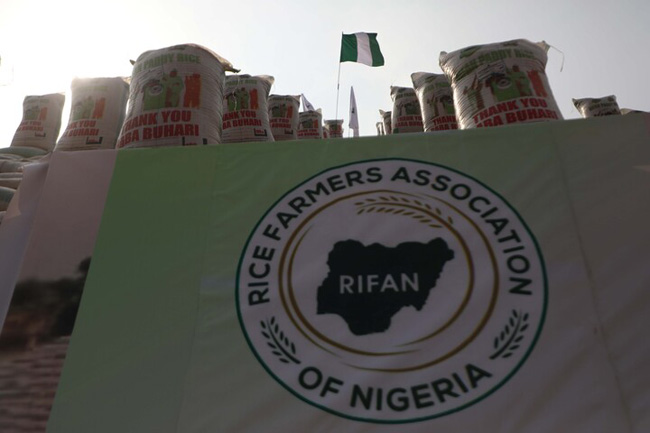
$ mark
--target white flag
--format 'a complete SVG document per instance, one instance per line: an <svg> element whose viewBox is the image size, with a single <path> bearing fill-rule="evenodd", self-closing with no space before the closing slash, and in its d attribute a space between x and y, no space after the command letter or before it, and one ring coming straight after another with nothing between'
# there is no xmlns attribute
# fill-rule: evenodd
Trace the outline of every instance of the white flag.
<svg viewBox="0 0 650 433"><path fill-rule="evenodd" d="M359 137L359 126L358 119L357 106L355 97L353 87L351 87L350 98L350 104L349 127L353 132L353 137Z"/></svg>
<svg viewBox="0 0 650 433"><path fill-rule="evenodd" d="M304 94L301 94L302 103L303 107L303 111L316 111L312 104L305 98Z"/></svg>

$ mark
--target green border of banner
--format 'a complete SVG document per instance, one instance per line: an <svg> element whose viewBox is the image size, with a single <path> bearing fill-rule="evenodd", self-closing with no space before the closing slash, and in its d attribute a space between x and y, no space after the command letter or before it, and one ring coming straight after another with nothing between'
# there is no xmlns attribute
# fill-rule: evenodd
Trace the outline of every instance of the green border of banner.
<svg viewBox="0 0 650 433"><path fill-rule="evenodd" d="M517 210L500 194L479 180L467 174L455 169L428 161L406 158L379 158L373 159L361 160L327 168L306 179L288 191L272 204L259 220L249 235L244 246L237 266L235 299L238 319L243 334L250 349L259 362L271 377L283 387L300 400L331 414L350 420L379 424L404 424L420 422L446 416L463 410L478 403L487 398L502 387L521 367L526 361L535 347L545 322L548 304L548 281L545 262L537 240L528 226ZM486 393L460 407L455 408L442 413L430 416L412 419L391 421L357 417L346 415L311 401L299 394L279 379L261 359L250 340L244 326L240 305L240 274L245 251L247 250L252 237L257 231L261 223L271 211L286 197L298 188L315 178L329 171L346 167L356 164L382 161L404 161L427 164L446 169L471 179L486 188L502 200L513 212L518 218L530 236L537 252L540 262L543 280L544 296L540 323L529 348L520 361L506 377Z"/></svg>

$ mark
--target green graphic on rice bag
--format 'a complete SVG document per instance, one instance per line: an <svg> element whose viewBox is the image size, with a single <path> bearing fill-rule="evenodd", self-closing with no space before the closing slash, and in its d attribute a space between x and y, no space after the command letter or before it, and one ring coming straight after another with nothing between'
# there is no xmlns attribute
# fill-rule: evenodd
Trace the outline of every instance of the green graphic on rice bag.
<svg viewBox="0 0 650 433"><path fill-rule="evenodd" d="M483 98L481 94L481 90L483 86L481 81L478 80L478 76L475 76L470 86L466 86L463 90L463 95L465 95L470 104L473 109L473 113L479 111L485 108L485 104Z"/></svg>
<svg viewBox="0 0 650 433"><path fill-rule="evenodd" d="M165 91L165 108L175 108L179 107L182 93L184 89L184 83L182 78L178 74L176 70L172 70L169 75L163 75L162 81Z"/></svg>
<svg viewBox="0 0 650 433"><path fill-rule="evenodd" d="M33 105L26 109L24 113L24 120L37 120L39 116L41 110L39 105Z"/></svg>
<svg viewBox="0 0 650 433"><path fill-rule="evenodd" d="M72 120L75 121L82 119L86 119L90 118L92 113L95 106L95 102L91 96L89 96L77 102L72 108Z"/></svg>
<svg viewBox="0 0 650 433"><path fill-rule="evenodd" d="M417 103L412 101L407 103L403 105L405 115L417 115L419 114L418 109L419 107Z"/></svg>
<svg viewBox="0 0 650 433"><path fill-rule="evenodd" d="M249 102L250 98L249 94L243 86L242 88L235 90L235 94L237 105L237 109L241 110L244 109L249 109Z"/></svg>
<svg viewBox="0 0 650 433"><path fill-rule="evenodd" d="M276 118L286 118L287 108L286 104L280 104L282 105L277 105L272 107L271 110L271 117Z"/></svg>
<svg viewBox="0 0 650 433"><path fill-rule="evenodd" d="M143 110L154 110L164 108L165 96L164 87L159 80L151 80L146 83L143 89Z"/></svg>
<svg viewBox="0 0 650 433"><path fill-rule="evenodd" d="M514 65L511 70L506 68L506 73L496 73L489 77L486 82L495 98L500 102L527 96L532 96L532 93L529 80L525 73L521 71L517 65Z"/></svg>
<svg viewBox="0 0 650 433"><path fill-rule="evenodd" d="M164 74L160 80L156 79L149 80L144 86L143 91L143 110L153 110L165 108L177 108L180 106L181 96L185 86L182 78L178 74L176 70L172 70L169 74Z"/></svg>

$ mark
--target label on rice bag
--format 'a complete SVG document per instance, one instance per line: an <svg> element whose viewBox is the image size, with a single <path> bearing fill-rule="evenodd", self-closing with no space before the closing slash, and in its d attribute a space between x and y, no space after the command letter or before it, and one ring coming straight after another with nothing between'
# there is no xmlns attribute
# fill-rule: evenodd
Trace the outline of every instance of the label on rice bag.
<svg viewBox="0 0 650 433"><path fill-rule="evenodd" d="M234 143L260 141L274 141L269 121L267 101L274 78L270 76L230 75L225 78L225 84L223 100L223 122L222 143Z"/></svg>
<svg viewBox="0 0 650 433"><path fill-rule="evenodd" d="M391 121L392 127L392 134L419 132L423 132L423 125L419 101L413 88L392 86L391 85L390 92L393 105Z"/></svg>
<svg viewBox="0 0 650 433"><path fill-rule="evenodd" d="M327 134L327 138L343 138L343 119L333 119L331 120L324 120L324 130Z"/></svg>
<svg viewBox="0 0 650 433"><path fill-rule="evenodd" d="M62 113L65 100L65 96L62 92L53 94L25 96L23 104L23 115L22 120L17 129L12 141L11 146L21 146L38 148L47 151L53 151L60 131L62 120Z"/></svg>
<svg viewBox="0 0 650 433"><path fill-rule="evenodd" d="M229 62L207 48L192 44L185 44L149 51L140 55L134 64L130 88L127 113L118 138L117 148L177 146L212 144L221 144L221 136L223 105L223 89L226 70L237 72Z"/></svg>
<svg viewBox="0 0 650 433"><path fill-rule="evenodd" d="M547 52L542 46L523 39L519 39L506 42L473 46L449 53L441 52L439 60L440 66L451 83L459 129L465 129L479 127L490 127L510 124L557 120L562 120L562 115L552 94L545 71Z"/></svg>
<svg viewBox="0 0 650 433"><path fill-rule="evenodd" d="M109 149L115 148L118 136L124 120L129 88L128 78L120 77L112 78L88 78L84 79L76 78L71 83L71 108L69 120L67 127L57 143L55 150L76 150Z"/></svg>
<svg viewBox="0 0 650 433"><path fill-rule="evenodd" d="M453 94L450 83L444 74L438 74L422 72L417 72L410 75L420 105L425 132L458 129L455 113L453 98Z"/></svg>
<svg viewBox="0 0 650 433"><path fill-rule="evenodd" d="M383 131L385 135L389 135L392 134L392 111L385 111L380 109L379 112L382 118Z"/></svg>
<svg viewBox="0 0 650 433"><path fill-rule="evenodd" d="M614 95L612 95L599 98L590 98L572 99L574 105L583 118L585 118L614 115L620 115L621 111Z"/></svg>
<svg viewBox="0 0 650 433"><path fill-rule="evenodd" d="M299 114L298 139L323 139L322 115L320 109L316 110L312 110L301 112Z"/></svg>
<svg viewBox="0 0 650 433"><path fill-rule="evenodd" d="M297 140L298 136L299 109L300 103L300 95L270 95L268 99L268 108L269 122L272 134L275 141Z"/></svg>

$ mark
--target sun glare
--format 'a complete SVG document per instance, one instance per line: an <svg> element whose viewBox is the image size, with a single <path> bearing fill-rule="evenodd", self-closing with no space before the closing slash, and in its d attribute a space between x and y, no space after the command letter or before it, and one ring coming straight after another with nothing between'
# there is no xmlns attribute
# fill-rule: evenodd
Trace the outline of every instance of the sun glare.
<svg viewBox="0 0 650 433"><path fill-rule="evenodd" d="M126 76L130 75L132 67L129 62L129 53L123 49L128 46L127 36L121 32L101 30L99 24L86 23L82 26L72 25L78 15L75 11L83 10L85 15L87 6L78 1L67 1L65 5L50 3L42 4L38 14L30 15L32 20L26 29L21 23L9 23L9 28L3 29L2 33L20 35L16 40L4 40L0 45L0 115L3 119L0 129L0 148L9 146L14 133L22 117L22 103L25 96L64 93L67 99L62 116L62 132L67 124L69 114L70 86L74 77L87 78ZM102 11L102 22L119 22L117 15L119 8L115 8L115 17L109 16L114 12ZM59 22L58 26L52 27L52 22ZM20 7L27 8L28 2ZM49 29L44 32L38 29Z"/></svg>

